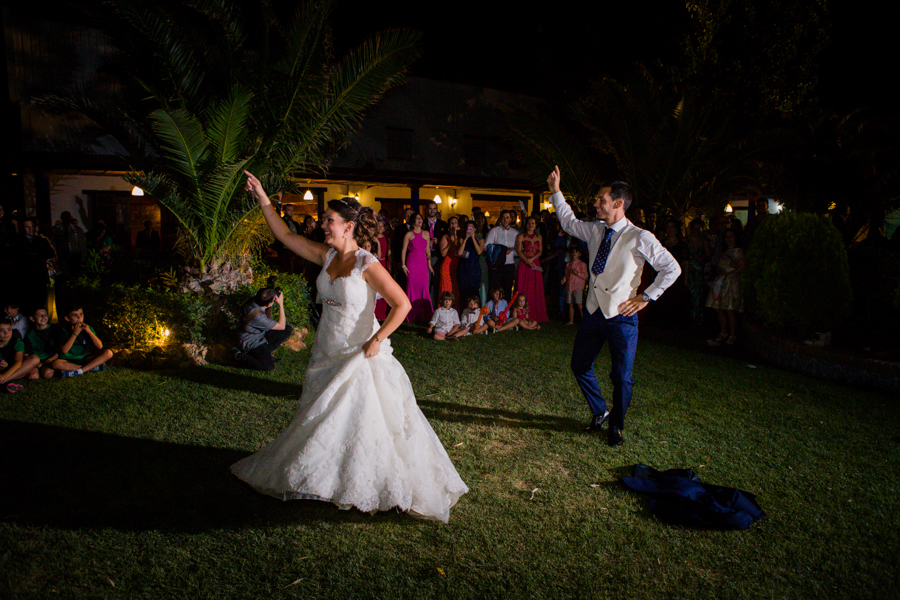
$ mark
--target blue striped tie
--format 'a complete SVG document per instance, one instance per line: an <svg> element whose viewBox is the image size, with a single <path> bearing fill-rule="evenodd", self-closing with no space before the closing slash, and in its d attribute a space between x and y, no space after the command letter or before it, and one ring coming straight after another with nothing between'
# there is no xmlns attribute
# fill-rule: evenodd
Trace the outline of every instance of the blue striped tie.
<svg viewBox="0 0 900 600"><path fill-rule="evenodd" d="M599 248L593 265L591 270L594 275L600 275L605 269L606 264L611 248L611 238L614 232L611 228L607 227L605 231L605 237Z"/></svg>

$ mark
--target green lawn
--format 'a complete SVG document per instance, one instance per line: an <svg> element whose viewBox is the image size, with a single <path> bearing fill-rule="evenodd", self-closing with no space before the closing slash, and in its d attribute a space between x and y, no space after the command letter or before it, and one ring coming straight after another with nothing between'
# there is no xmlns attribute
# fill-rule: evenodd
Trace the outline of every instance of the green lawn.
<svg viewBox="0 0 900 600"><path fill-rule="evenodd" d="M393 335L395 353L410 375L419 403L471 490L452 511L449 525L416 520L395 512L370 516L311 501L284 503L252 492L229 474L228 466L274 437L292 419L308 354L279 350L285 362L270 376L221 366L152 372L118 368L73 379L29 383L21 393L0 396L0 598L509 598L897 598L900 594L900 475L898 469L900 402L885 395L835 385L761 365L750 369L747 357L645 339L638 345L635 398L627 418L626 446L610 450L604 438L581 433L589 413L567 366L575 328L551 323L544 329L435 344L410 327ZM644 498L626 491L618 481L637 462L660 468L693 467L704 481L753 491L768 516L747 531L704 531L663 524L650 513ZM602 354L596 369L605 385L609 355Z"/></svg>

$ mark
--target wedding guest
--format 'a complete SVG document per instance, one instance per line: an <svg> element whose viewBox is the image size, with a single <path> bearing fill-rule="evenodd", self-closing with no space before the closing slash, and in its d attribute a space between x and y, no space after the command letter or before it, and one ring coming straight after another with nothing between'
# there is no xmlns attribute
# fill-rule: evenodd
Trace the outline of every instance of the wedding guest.
<svg viewBox="0 0 900 600"><path fill-rule="evenodd" d="M458 267L460 262L459 252L463 242L458 233L458 218L454 216L448 220L447 228L439 243L439 251L442 258L440 265L440 291L443 297L443 292L450 292L454 299L454 304L459 296ZM454 305L454 310L459 307Z"/></svg>
<svg viewBox="0 0 900 600"><path fill-rule="evenodd" d="M584 291L588 276L587 266L581 259L581 248L577 245L573 244L570 249L571 261L566 265L565 274L560 283L565 284L566 296L566 301L569 307L569 325L575 325L575 308L577 305L578 318L580 322L583 316L582 308Z"/></svg>
<svg viewBox="0 0 900 600"><path fill-rule="evenodd" d="M37 358L32 357L26 360L24 356L24 343L18 335L14 334L12 326L8 319L1 319L0 324L0 388L9 393L14 393L22 389L22 385L14 381L26 376L39 362Z"/></svg>
<svg viewBox="0 0 900 600"><path fill-rule="evenodd" d="M113 354L111 350L105 348L92 327L84 322L84 314L82 306L78 303L73 303L65 310L64 317L65 323L60 323L57 341L59 352L58 358L49 365L64 378L77 376L87 372L104 370L108 361L112 358Z"/></svg>
<svg viewBox="0 0 900 600"><path fill-rule="evenodd" d="M36 227L36 219L28 218L22 221L23 233L16 237L14 252L14 265L12 281L15 281L20 291L21 305L26 314L40 306L46 306L49 278L48 261L54 258L54 251L50 243L43 237L37 234Z"/></svg>
<svg viewBox="0 0 900 600"><path fill-rule="evenodd" d="M485 242L488 253L489 280L491 288L502 287L505 296L511 295L515 277L516 239L519 231L511 225L512 219L510 211L505 210L501 212L498 226L491 229L488 234Z"/></svg>
<svg viewBox="0 0 900 600"><path fill-rule="evenodd" d="M56 327L50 324L48 311L44 308L38 308L30 318L32 325L25 338L25 352L26 358L33 356L38 358L38 362L28 375L28 379L36 379L40 377L49 378L53 376L54 370L51 365L58 357L57 338Z"/></svg>
<svg viewBox="0 0 900 600"><path fill-rule="evenodd" d="M517 292L527 297L527 301L530 306L531 319L539 323L548 321L544 292L543 277L543 270L540 264L540 260L543 245L541 236L537 232L537 223L535 217L527 217L525 223L525 231L516 237L516 252L521 259L517 267L516 288Z"/></svg>
<svg viewBox="0 0 900 600"><path fill-rule="evenodd" d="M406 292L412 306L405 320L412 322L421 322L429 320L434 312L429 289L429 276L434 276L431 264L430 250L431 242L429 233L423 230L423 217L416 213L413 217L413 225L412 230L405 234L401 251L402 268L407 280Z"/></svg>
<svg viewBox="0 0 900 600"><path fill-rule="evenodd" d="M430 335L434 332L433 339L437 341L442 341L446 338L452 338L461 328L458 312L452 306L454 299L453 293L444 291L441 295L440 300L440 306L435 310L428 327L426 333Z"/></svg>
<svg viewBox="0 0 900 600"><path fill-rule="evenodd" d="M719 260L716 266L717 270L717 276L711 286L707 300L707 307L715 309L720 328L718 337L708 340L709 346L717 346L724 342L728 345L734 345L737 339L737 313L743 313L743 294L740 275L746 270L745 256L739 242L737 234L733 229L729 229L724 232Z"/></svg>
<svg viewBox="0 0 900 600"><path fill-rule="evenodd" d="M29 329L30 329L28 320L20 312L20 308L18 302L10 301L12 302L7 302L4 308L4 313L6 317L19 337L24 340Z"/></svg>
<svg viewBox="0 0 900 600"><path fill-rule="evenodd" d="M486 312L480 306L477 296L473 295L468 298L466 308L461 312L460 321L462 331L457 332L458 337L462 337L474 334L486 334L489 327L485 320Z"/></svg>

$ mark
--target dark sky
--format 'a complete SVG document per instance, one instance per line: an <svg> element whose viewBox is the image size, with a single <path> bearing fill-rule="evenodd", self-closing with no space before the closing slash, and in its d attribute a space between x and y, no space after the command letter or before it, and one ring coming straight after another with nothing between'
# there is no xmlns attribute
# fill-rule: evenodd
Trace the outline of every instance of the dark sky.
<svg viewBox="0 0 900 600"><path fill-rule="evenodd" d="M400 0L375 1L337 0L332 22L339 52L358 41L364 34L388 27L408 27L424 31L423 55L412 74L544 96L560 88L575 88L586 73L602 76L623 74L635 61L646 64L671 63L679 56L679 46L684 23L683 0L629 0L620 2L572 0L551 0L528 10L523 2L488 0L446 0L439 2ZM826 104L845 112L862 105L873 106L881 110L897 111L893 82L900 67L900 56L895 39L895 20L887 3L877 10L849 0L828 0L831 27L831 45L820 58L820 93ZM39 16L57 14L65 3L60 0L39 0L27 5L18 0L0 0L0 4ZM299 0L272 0L291 6Z"/></svg>
<svg viewBox="0 0 900 600"><path fill-rule="evenodd" d="M635 61L651 62L675 50L676 39L670 33L673 19L679 18L679 2L621 3L560 0L527 10L523 3L464 0L443 3L411 2L372 3L361 7L357 2L346 0L339 2L334 23L349 23L349 28L334 27L338 38L355 29L361 35L378 27L410 27L424 32L423 57L414 69L414 74L520 92L539 94L585 72L620 73ZM435 15L435 6L446 7Z"/></svg>
<svg viewBox="0 0 900 600"><path fill-rule="evenodd" d="M399 1L362 3L351 0L340 0L333 22L340 44L382 27L398 26L415 28L425 32L424 53L413 74L539 95L562 85L573 86L581 73L620 74L633 63L669 62L677 53L684 16L682 9L684 3L677 0L615 2L592 2L561 0L543 3L537 9L524 9L524 3L461 0L439 3ZM830 0L831 45L821 57L820 92L826 104L845 112L863 104L883 110L895 110L896 101L892 83L900 66L894 20L886 7L874 11L850 0Z"/></svg>

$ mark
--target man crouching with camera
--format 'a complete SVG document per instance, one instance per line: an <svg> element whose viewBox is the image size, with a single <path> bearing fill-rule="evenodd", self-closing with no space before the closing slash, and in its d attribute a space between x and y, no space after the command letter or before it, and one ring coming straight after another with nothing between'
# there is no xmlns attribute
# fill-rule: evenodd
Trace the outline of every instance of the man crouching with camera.
<svg viewBox="0 0 900 600"><path fill-rule="evenodd" d="M244 304L241 309L238 346L233 349L234 359L253 369L263 371L271 371L280 360L273 357L272 353L291 336L292 328L286 322L286 312L284 306L284 298L280 288L275 287L275 277L270 277L265 288L259 290L255 296ZM277 303L279 307L277 322L272 317L272 306Z"/></svg>

